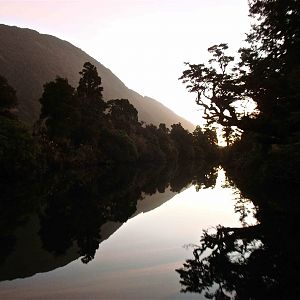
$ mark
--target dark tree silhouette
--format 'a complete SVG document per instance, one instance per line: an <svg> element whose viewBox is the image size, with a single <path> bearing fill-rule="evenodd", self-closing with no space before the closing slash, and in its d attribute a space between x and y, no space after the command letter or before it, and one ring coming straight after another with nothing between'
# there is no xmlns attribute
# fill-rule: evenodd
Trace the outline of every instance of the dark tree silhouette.
<svg viewBox="0 0 300 300"><path fill-rule="evenodd" d="M102 100L102 93L103 89L101 86L101 79L98 74L97 69L96 67L89 62L85 62L87 63L84 63L82 71L78 72L81 76L77 90L78 96L84 98L90 98L100 100L98 101Z"/></svg>
<svg viewBox="0 0 300 300"><path fill-rule="evenodd" d="M240 74L237 69L230 68L230 64L233 62L234 58L225 54L225 52L228 48L227 44L212 45L208 50L212 55L212 56L207 65L201 64L195 64L185 63L190 69L185 70L180 78L187 86L188 91L197 94L196 103L202 107L204 114L204 119L206 119L208 125L216 123L226 126L236 126L240 123L241 117L246 116L237 112L237 101L244 101L243 87Z"/></svg>
<svg viewBox="0 0 300 300"><path fill-rule="evenodd" d="M76 92L73 87L69 85L68 80L58 77L53 81L45 84L43 94L40 100L42 106L40 118L35 127L34 134L39 137L49 162L53 164L86 164L141 161L146 162L167 162L187 159L192 161L195 157L195 147L202 150L202 154L212 151L213 134L208 135L208 129L204 132L202 145L194 143L194 136L187 131L179 124L173 124L171 132L164 124L160 124L159 128L152 124L143 124L138 122L138 110L126 99L114 99L104 103L102 95L101 79L98 74L96 69L91 63L87 62L80 73L81 77Z"/></svg>
<svg viewBox="0 0 300 300"><path fill-rule="evenodd" d="M135 130L135 129L138 124L138 112L135 107L131 104L129 102L127 99L117 99L113 100L109 100L107 103L109 112L108 111L111 121L116 129L123 130L128 134Z"/></svg>
<svg viewBox="0 0 300 300"><path fill-rule="evenodd" d="M44 91L42 97L40 98L41 108L40 120L42 121L45 120L46 129L48 137L57 141L61 138L65 138L69 139L73 137L75 132L78 127L79 121L79 117L77 109L77 100L74 94L74 88L69 84L67 79L57 77L55 80L45 84L44 87Z"/></svg>
<svg viewBox="0 0 300 300"><path fill-rule="evenodd" d="M170 136L175 143L177 150L178 148L179 160L190 160L194 159L195 155L194 149L193 146L193 137L191 133L184 129L180 123L176 124L173 124L171 127Z"/></svg>
<svg viewBox="0 0 300 300"><path fill-rule="evenodd" d="M101 79L98 74L96 67L89 62L85 62L83 66L83 70L78 73L81 75L77 89L77 94L79 99L79 103L81 118L81 124L80 129L78 133L78 139L83 143L89 143L96 144L99 137L99 131L102 126L103 128L104 118L104 111L106 107L106 104L103 100L102 93L103 89L101 86Z"/></svg>
<svg viewBox="0 0 300 300"><path fill-rule="evenodd" d="M248 71L244 79L248 95L256 102L260 113L258 120L260 126L268 136L272 136L271 142L282 143L286 143L291 136L298 136L300 123L299 116L300 109L299 104L300 87L299 82L300 59L298 54L300 50L300 35L299 31L300 21L300 7L298 1L288 0L274 0L270 1L254 0L250 0L250 16L256 21L251 31L248 35L247 39L249 47L240 49L241 57L240 67L245 67Z"/></svg>
<svg viewBox="0 0 300 300"><path fill-rule="evenodd" d="M217 156L217 136L216 131L214 128L210 129L211 128L205 128L203 130L200 126L196 126L196 127L193 133L192 132L193 138L193 145L195 152L196 157L199 161L202 160L215 160Z"/></svg>
<svg viewBox="0 0 300 300"><path fill-rule="evenodd" d="M300 62L299 56L300 46L299 20L300 12L298 1L290 0L253 0L249 1L250 15L255 21L251 31L247 37L248 46L239 50L241 59L237 65L233 65L233 57L226 55L227 44L214 45L207 50L213 55L207 64L193 64L187 63L188 68L180 78L186 84L189 91L197 94L196 102L201 106L208 124L217 123L227 128L225 134L233 130L232 126L236 126L246 132L251 131L260 134L265 143L286 143L290 136L299 136L299 100L300 90L299 86ZM251 114L242 108L251 99L258 109Z"/></svg>

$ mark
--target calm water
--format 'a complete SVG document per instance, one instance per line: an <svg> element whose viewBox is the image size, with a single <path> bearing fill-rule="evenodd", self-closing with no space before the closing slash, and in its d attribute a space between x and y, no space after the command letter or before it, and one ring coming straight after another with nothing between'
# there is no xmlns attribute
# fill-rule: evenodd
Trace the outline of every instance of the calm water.
<svg viewBox="0 0 300 300"><path fill-rule="evenodd" d="M76 218L76 223L89 222L92 217L83 213L78 217L70 213L70 222L65 215L60 219L56 216L60 210L53 215L51 206L45 209L46 204L42 203L40 210L47 213L32 213L14 232L15 242L12 251L3 258L0 269L0 299L205 299L203 295L192 293L180 293L181 288L179 275L175 270L181 267L185 260L192 257L192 249L184 246L198 243L203 230L219 224L232 227L241 227L240 214L235 213L237 190L230 187L224 187L225 172L219 170L210 187L198 190L190 183L177 194L176 187L165 184L163 188L153 187L151 192L145 186L139 189L133 212L130 208L127 217L115 217L116 212L99 223L94 221L96 231L92 238L81 238L84 230L91 232L91 228L82 230L69 223ZM52 242L56 239L67 244L61 248ZM95 244L96 239L95 251L85 250L88 244ZM112 211L114 202L110 201L105 210ZM82 257L88 257L87 253L91 253L87 263L82 262ZM67 228L72 228L69 234L61 235ZM64 211L73 209L66 204ZM112 197L110 192L105 197ZM60 224L62 218L66 222ZM124 206L117 209L125 210ZM248 222L256 222L252 219Z"/></svg>

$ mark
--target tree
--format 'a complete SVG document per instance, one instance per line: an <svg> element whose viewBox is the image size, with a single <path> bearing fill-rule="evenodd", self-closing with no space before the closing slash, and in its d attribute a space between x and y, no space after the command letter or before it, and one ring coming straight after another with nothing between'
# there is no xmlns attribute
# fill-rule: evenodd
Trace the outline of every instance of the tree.
<svg viewBox="0 0 300 300"><path fill-rule="evenodd" d="M252 46L256 45L256 50L264 50L264 53L260 51L260 57L266 57L270 55L275 59L278 59L282 57L289 57L290 63L294 62L297 66L299 64L300 60L297 50L299 49L300 43L299 39L300 35L299 28L300 22L299 18L300 14L300 7L297 0L249 0L250 17L256 19L256 23L252 26L252 30L248 36L247 42ZM285 62L281 67L281 69L288 67Z"/></svg>
<svg viewBox="0 0 300 300"><path fill-rule="evenodd" d="M166 161L167 158L166 155L161 148L159 135L158 133L158 129L155 125L151 124L146 124L145 128L141 128L142 137L144 142L144 148L143 146L140 150L141 158L143 161L155 162L159 162Z"/></svg>
<svg viewBox="0 0 300 300"><path fill-rule="evenodd" d="M113 100L109 100L107 103L108 109L108 113L111 121L113 125L116 129L123 130L128 134L138 125L138 112L134 106L126 99L117 99Z"/></svg>
<svg viewBox="0 0 300 300"><path fill-rule="evenodd" d="M58 77L53 81L49 82L44 85L44 91L42 97L40 98L41 108L40 120L45 120L46 132L48 137L57 141L60 139L69 139L73 138L75 133L76 129L78 129L79 117L77 109L77 100L74 94L74 88L69 84L67 79Z"/></svg>
<svg viewBox="0 0 300 300"><path fill-rule="evenodd" d="M96 67L87 61L83 66L83 70L78 73L81 75L77 89L77 95L79 100L79 104L81 117L81 125L79 130L78 135L79 140L83 143L95 143L98 137L100 128L103 126L104 119L104 111L106 107L106 104L103 100L101 83L101 79L98 74Z"/></svg>
<svg viewBox="0 0 300 300"><path fill-rule="evenodd" d="M240 120L246 115L237 111L237 102L246 100L243 91L243 83L241 80L241 75L236 68L229 69L230 64L233 62L234 58L225 54L225 52L228 48L227 44L219 44L211 47L207 50L212 54L212 58L208 61L208 65L200 64L195 64L185 63L190 68L182 72L184 73L179 79L186 83L188 91L197 94L196 103L202 107L204 114L203 118L207 120L207 126L216 123L225 126L235 126L240 125Z"/></svg>
<svg viewBox="0 0 300 300"><path fill-rule="evenodd" d="M179 124L175 124L171 125L170 137L173 140L178 151L178 158L180 161L187 160L191 160L195 158L194 156L195 156L193 145L193 137L191 133L190 133L182 127L181 123L177 123Z"/></svg>
<svg viewBox="0 0 300 300"><path fill-rule="evenodd" d="M281 143L285 143L293 136L299 134L300 122L300 107L299 103L300 91L299 79L300 77L300 59L298 54L300 50L300 7L298 1L290 0L274 0L270 1L262 0L249 0L250 8L250 16L256 21L247 37L248 47L240 49L241 57L241 67L245 67L248 71L245 77L245 85L247 90L247 94L255 101L260 112L259 119L265 129L266 134L274 137L272 142Z"/></svg>
<svg viewBox="0 0 300 300"><path fill-rule="evenodd" d="M116 162L133 162L137 160L138 153L135 145L133 142L125 132L121 130L112 130L102 129L100 137L100 143L99 147L103 155L109 160Z"/></svg>
<svg viewBox="0 0 300 300"><path fill-rule="evenodd" d="M167 125L164 123L160 123L159 125L159 129L158 127L159 131L160 131L166 134L169 134L170 132L169 128L165 126Z"/></svg>
<svg viewBox="0 0 300 300"><path fill-rule="evenodd" d="M249 0L250 16L256 21L247 37L248 46L239 50L240 56L240 61L235 67L229 67L233 62L233 58L224 54L228 47L224 44L216 45L208 49L212 56L207 65L202 64L196 65L187 63L189 69L185 70L180 78L187 86L190 92L195 92L197 96L196 101L204 110L204 117L207 121L208 125L216 123L226 127L227 133L235 126L245 131L257 132L265 142L274 143L284 143L296 136L300 137L300 107L299 103L300 91L299 79L300 75L300 59L298 54L300 50L300 7L298 1L292 0ZM243 111L241 106L245 106L250 99L258 110L249 113L247 109Z"/></svg>
<svg viewBox="0 0 300 300"><path fill-rule="evenodd" d="M98 74L97 69L96 67L89 62L85 62L83 66L83 69L79 73L81 76L77 90L78 95L79 97L96 99L100 101L103 98L102 95L103 88L101 86L101 79Z"/></svg>
<svg viewBox="0 0 300 300"><path fill-rule="evenodd" d="M192 134L193 138L193 145L195 152L195 156L197 160L197 161L202 162L209 160L213 161L216 157L217 147L217 137L215 128L209 129L211 128L207 128L203 129L199 126L196 126L196 127Z"/></svg>
<svg viewBox="0 0 300 300"><path fill-rule="evenodd" d="M5 182L10 179L14 181L27 176L31 178L41 167L41 161L39 161L39 148L34 141L30 132L20 121L15 118L0 115L0 175L1 181Z"/></svg>
<svg viewBox="0 0 300 300"><path fill-rule="evenodd" d="M166 160L169 161L176 161L178 157L178 151L175 144L170 135L170 131L168 127L167 128L165 123L160 123L158 128L157 131L157 135L160 147L160 148L165 155Z"/></svg>
<svg viewBox="0 0 300 300"><path fill-rule="evenodd" d="M8 84L7 79L0 75L0 112L14 108L17 104L17 100L16 91Z"/></svg>
<svg viewBox="0 0 300 300"><path fill-rule="evenodd" d="M222 128L222 136L225 141L226 141L226 145L229 146L231 145L240 138L241 134L241 130L238 129L234 127L227 126Z"/></svg>
<svg viewBox="0 0 300 300"><path fill-rule="evenodd" d="M203 133L206 138L210 144L210 145L215 146L218 144L217 134L216 129L215 127L209 128L210 127L205 127L203 131Z"/></svg>

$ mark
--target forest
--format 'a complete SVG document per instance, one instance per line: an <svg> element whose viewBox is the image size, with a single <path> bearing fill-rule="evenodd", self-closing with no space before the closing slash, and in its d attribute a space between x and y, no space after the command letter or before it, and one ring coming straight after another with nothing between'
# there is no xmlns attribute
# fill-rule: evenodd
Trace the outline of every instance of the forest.
<svg viewBox="0 0 300 300"><path fill-rule="evenodd" d="M8 83L5 77L0 77L1 109L0 115L1 125L1 150L0 155L1 167L1 175L5 179L22 176L26 173L31 174L45 172L54 168L63 168L68 167L75 168L82 167L101 166L105 168L122 163L139 163L160 164L177 163L178 161L215 160L217 156L217 137L215 129L197 127L193 133L188 132L180 123L171 125L171 129L162 123L158 127L138 121L138 113L134 106L126 99L113 99L106 102L103 100L102 93L101 79L95 66L87 61L80 72L81 77L76 89L69 84L67 79L58 77L44 85L44 91L40 98L41 108L40 118L36 121L32 129L23 124L13 112L17 104L16 92Z"/></svg>

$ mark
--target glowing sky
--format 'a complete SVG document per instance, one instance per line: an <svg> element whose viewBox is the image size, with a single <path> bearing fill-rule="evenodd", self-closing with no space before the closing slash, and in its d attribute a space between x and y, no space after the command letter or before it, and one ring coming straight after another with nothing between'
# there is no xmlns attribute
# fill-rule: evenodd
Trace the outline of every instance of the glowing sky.
<svg viewBox="0 0 300 300"><path fill-rule="evenodd" d="M244 33L248 31L250 22L248 15L247 0L76 0L0 0L0 23L34 29L42 33L47 33L68 41L85 51L111 70L116 75L130 88L143 95L147 95L161 102L178 114L196 124L200 122L200 115L194 102L194 96L189 94L178 79L184 69L184 62L200 63L206 60L206 51L209 46L226 41L234 52L238 49L245 37Z"/></svg>

